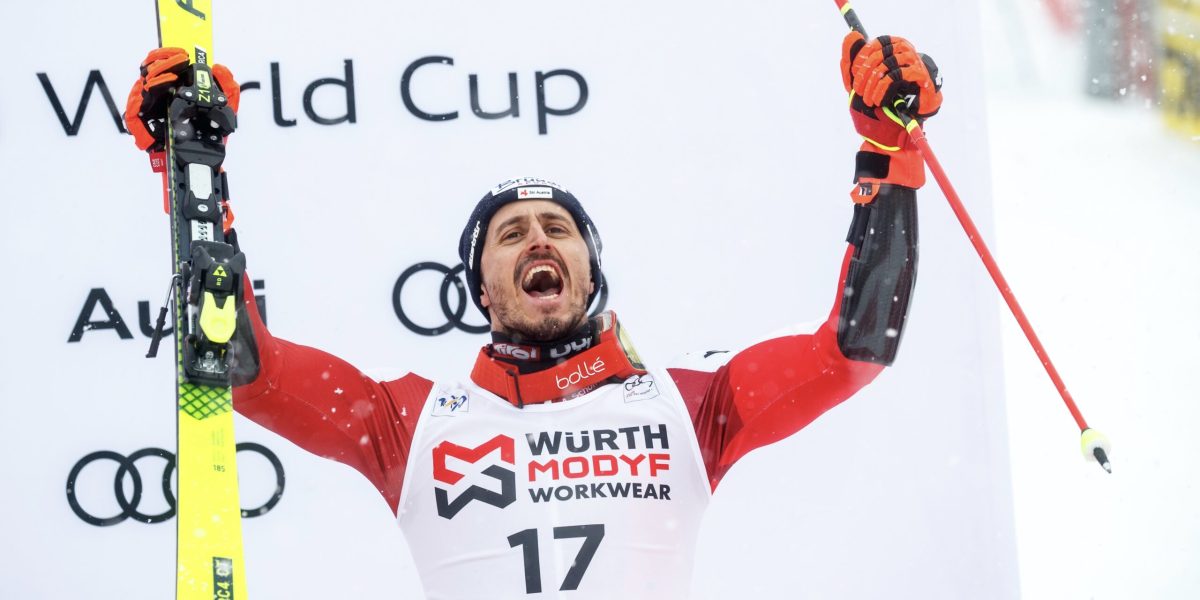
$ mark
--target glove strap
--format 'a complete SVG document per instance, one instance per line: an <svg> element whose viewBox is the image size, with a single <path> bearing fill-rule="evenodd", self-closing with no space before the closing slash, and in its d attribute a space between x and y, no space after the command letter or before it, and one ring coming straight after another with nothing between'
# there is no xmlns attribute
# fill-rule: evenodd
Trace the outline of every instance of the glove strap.
<svg viewBox="0 0 1200 600"><path fill-rule="evenodd" d="M883 151L870 142L865 142L856 156L855 180L856 184L850 195L859 205L870 202L878 191L878 184L892 184L914 189L922 187L925 182L924 160L917 149L911 147L893 151Z"/></svg>

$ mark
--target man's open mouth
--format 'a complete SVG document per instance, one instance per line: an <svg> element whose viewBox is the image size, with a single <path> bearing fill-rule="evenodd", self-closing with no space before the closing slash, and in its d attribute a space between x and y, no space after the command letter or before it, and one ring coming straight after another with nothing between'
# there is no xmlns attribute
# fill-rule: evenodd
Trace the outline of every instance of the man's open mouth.
<svg viewBox="0 0 1200 600"><path fill-rule="evenodd" d="M563 290L563 278L559 271L553 264L540 264L528 269L522 281L522 289L529 295L535 298L544 298L549 299L556 298Z"/></svg>

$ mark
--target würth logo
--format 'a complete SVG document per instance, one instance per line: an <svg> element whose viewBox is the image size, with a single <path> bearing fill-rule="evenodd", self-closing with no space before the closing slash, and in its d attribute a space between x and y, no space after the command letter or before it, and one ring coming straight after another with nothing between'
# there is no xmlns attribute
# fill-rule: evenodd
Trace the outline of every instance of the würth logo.
<svg viewBox="0 0 1200 600"><path fill-rule="evenodd" d="M433 477L436 482L452 487L465 478L464 474L453 470L446 464L449 457L478 466L478 462L498 451L500 463L515 465L515 446L513 438L503 435L498 435L476 447L464 447L445 440L433 449ZM492 464L478 471L498 481L501 487L498 491L473 484L451 501L448 490L440 486L435 486L435 497L439 516L452 520L472 499L500 508L504 508L516 501L515 471L496 464Z"/></svg>

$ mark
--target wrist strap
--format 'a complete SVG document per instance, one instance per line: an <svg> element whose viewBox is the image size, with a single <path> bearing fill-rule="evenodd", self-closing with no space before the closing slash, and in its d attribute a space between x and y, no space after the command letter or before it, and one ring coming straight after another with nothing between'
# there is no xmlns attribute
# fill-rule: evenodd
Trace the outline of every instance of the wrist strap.
<svg viewBox="0 0 1200 600"><path fill-rule="evenodd" d="M865 142L856 157L855 179L856 187L851 196L857 198L860 194L858 183L883 183L899 185L914 189L922 187L925 182L924 160L916 148L908 148L893 152L882 152L868 142Z"/></svg>

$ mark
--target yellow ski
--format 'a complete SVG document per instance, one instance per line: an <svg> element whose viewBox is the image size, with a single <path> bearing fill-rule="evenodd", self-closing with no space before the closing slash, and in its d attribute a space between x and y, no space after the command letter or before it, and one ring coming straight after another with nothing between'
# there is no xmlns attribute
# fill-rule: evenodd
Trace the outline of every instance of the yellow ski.
<svg viewBox="0 0 1200 600"><path fill-rule="evenodd" d="M225 180L220 168L224 155L224 138L235 126L236 120L212 78L212 0L156 0L160 46L186 48L193 62L176 89L168 111L164 183L169 201L175 281L174 301L177 393L177 600L246 600L246 595L229 364L230 354L226 347L235 327L235 308L240 298L244 258L225 238L223 227Z"/></svg>

